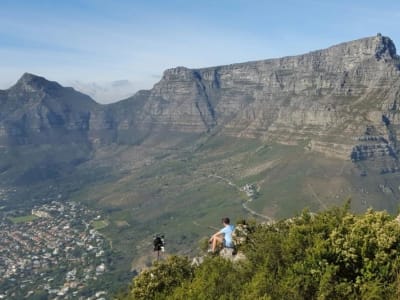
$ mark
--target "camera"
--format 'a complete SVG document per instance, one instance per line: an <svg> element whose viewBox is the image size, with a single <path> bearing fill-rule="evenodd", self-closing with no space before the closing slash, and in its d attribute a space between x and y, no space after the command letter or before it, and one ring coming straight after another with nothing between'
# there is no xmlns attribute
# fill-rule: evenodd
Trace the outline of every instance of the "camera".
<svg viewBox="0 0 400 300"><path fill-rule="evenodd" d="M153 241L154 251L159 251L164 252L165 250L165 246L164 235L156 235Z"/></svg>

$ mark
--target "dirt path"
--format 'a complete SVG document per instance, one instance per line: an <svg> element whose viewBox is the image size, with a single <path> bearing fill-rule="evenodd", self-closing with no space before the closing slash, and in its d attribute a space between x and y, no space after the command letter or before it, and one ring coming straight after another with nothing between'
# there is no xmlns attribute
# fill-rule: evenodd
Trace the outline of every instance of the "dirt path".
<svg viewBox="0 0 400 300"><path fill-rule="evenodd" d="M267 220L268 223L273 223L274 221L271 217L258 213L252 209L250 209L247 205L247 203L253 200L252 197L248 196L248 200L243 203L242 202L242 207L249 213L252 215L263 218L263 219ZM241 188L228 179L218 175L214 175L212 174L207 177L213 177L221 180L224 181L231 186L235 188L240 192L242 192Z"/></svg>
<svg viewBox="0 0 400 300"><path fill-rule="evenodd" d="M308 183L308 186L312 194L315 198L321 205L324 209L327 209L327 207L325 203L323 203L323 202L318 196L311 185L311 184Z"/></svg>

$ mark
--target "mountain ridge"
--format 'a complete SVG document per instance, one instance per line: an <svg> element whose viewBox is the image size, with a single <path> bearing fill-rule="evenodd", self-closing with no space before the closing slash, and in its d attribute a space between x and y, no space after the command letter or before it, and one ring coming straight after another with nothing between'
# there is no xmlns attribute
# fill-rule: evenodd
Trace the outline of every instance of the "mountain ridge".
<svg viewBox="0 0 400 300"><path fill-rule="evenodd" d="M281 62L292 58L308 56L325 52L338 48L349 48L349 46L364 44L366 49L370 51L366 55L370 55L374 54L377 59L383 58L390 59L400 58L397 54L395 45L391 39L378 33L376 36L367 37L337 44L319 50L315 50L305 53L296 55L292 55L276 58L265 59L242 62L223 65L195 68L189 68L182 66L166 69L163 73L163 77L169 73L175 73L186 70L187 71L193 70L194 71L205 71L217 69L225 67L235 67L250 64L255 64L263 62L277 61ZM26 72L17 80L16 84L7 89L0 90L1 91L7 91L16 85L19 81L26 82L37 80L48 83L55 83L59 86L62 87L62 86L55 81L51 81L39 75L27 72ZM130 98L135 94L131 96L112 103L103 104L97 103L101 105L111 105ZM147 90L140 90L136 93L140 93ZM65 88L73 88L71 87L64 87Z"/></svg>
<svg viewBox="0 0 400 300"><path fill-rule="evenodd" d="M22 93L46 93L51 97L62 99L57 93L68 94L68 107L57 111L59 119L66 119L61 115L72 107L78 115L87 115L84 126L92 140L116 143L120 132L145 132L161 130L202 133L218 128L225 134L281 140L288 143L280 137L297 130L299 140L303 139L302 135L309 135L312 126L322 126L323 131L342 126L352 118L345 110L355 103L345 99L357 97L384 97L372 95L377 88L387 90L382 105L388 107L394 102L399 92L394 89L399 86L400 71L399 73L400 60L393 42L390 38L379 35L338 44L322 50L313 51L300 55L212 67L191 69L180 67L165 70L161 79L151 90L141 91L126 99L106 105L99 104L90 97L36 75L25 73L16 84L1 94L15 94L12 98L25 100L30 97ZM382 133L383 129L380 113L369 111L369 118ZM352 143L339 138L343 149L339 156L350 158L349 153ZM313 150L323 149L321 141L313 142L309 144ZM362 131L360 127L355 129L341 128L357 136ZM74 103L77 97L85 103ZM48 101L45 94L38 97L43 98ZM102 133L110 137L102 139ZM338 155L337 149L330 154ZM78 112L84 107L84 112ZM347 120L341 120L347 115Z"/></svg>
<svg viewBox="0 0 400 300"><path fill-rule="evenodd" d="M177 67L168 69L164 71L164 73L170 70L178 69L197 70L205 70L231 66L234 67L243 65L268 61L284 61L292 58L312 55L331 50L338 48L347 48L361 44L365 46L365 49L370 51L366 53L370 56L375 55L379 57L383 55L390 58L398 58L396 47L394 43L390 37L382 36L379 32L377 35L339 43L322 49L317 50L313 50L302 54L290 55L281 57L247 61L245 62L233 63L225 65L220 65L207 67L195 68L189 68L182 66Z"/></svg>
<svg viewBox="0 0 400 300"><path fill-rule="evenodd" d="M325 49L313 51L300 55L220 66L194 69L179 67L165 70L161 79L152 89L139 91L129 98L105 105L100 104L86 95L39 76L28 73L23 74L16 84L0 93L0 103L2 110L0 117L0 142L3 146L12 145L47 144L82 143L94 150L109 145L138 145L150 137L166 137L169 133L196 135L209 133L240 138L255 138L263 141L294 145L304 143L306 149L344 160L368 160L372 157L377 168L399 168L397 154L400 150L397 141L397 128L400 123L397 104L400 93L400 59L396 52L396 48L391 38L378 35L338 44ZM376 143L356 140L366 132L373 132L380 142Z"/></svg>

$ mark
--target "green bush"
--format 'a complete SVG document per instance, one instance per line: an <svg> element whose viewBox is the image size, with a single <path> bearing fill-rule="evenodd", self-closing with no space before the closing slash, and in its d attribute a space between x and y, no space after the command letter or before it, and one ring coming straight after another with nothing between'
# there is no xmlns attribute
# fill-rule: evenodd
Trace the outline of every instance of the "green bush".
<svg viewBox="0 0 400 300"><path fill-rule="evenodd" d="M187 257L171 256L165 261L155 262L153 267L143 272L133 280L133 287L129 296L128 299L141 299L145 300L152 299L165 299L166 295L170 294L175 288L181 285L184 280L190 280L193 276L193 270Z"/></svg>
<svg viewBox="0 0 400 300"><path fill-rule="evenodd" d="M158 263L152 268L141 273L134 281L130 296L134 299L348 299L400 299L400 224L385 212L368 211L360 216L349 213L347 205L341 208L333 208L318 214L313 214L306 211L294 218L280 221L271 225L253 223L249 226L246 241L239 247L248 259L234 264L219 257L209 257L199 266L193 269L186 258L173 257L163 263Z"/></svg>

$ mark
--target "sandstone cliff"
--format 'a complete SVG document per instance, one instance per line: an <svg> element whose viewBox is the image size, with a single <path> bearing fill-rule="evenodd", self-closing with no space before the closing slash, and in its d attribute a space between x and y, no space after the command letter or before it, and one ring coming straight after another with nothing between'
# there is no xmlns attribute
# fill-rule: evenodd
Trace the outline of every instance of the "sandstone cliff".
<svg viewBox="0 0 400 300"><path fill-rule="evenodd" d="M385 140L390 140L387 125L382 120L383 114L392 120L395 127L398 122L397 106L400 84L399 58L396 54L395 46L391 40L378 34L377 36L353 41L303 55L200 69L190 69L179 67L165 71L162 79L151 91L141 114L143 122L177 131L202 131L219 130L223 134L271 139L284 143L296 143L301 140L308 141L310 150L321 151L327 154L349 159L357 137L362 136L368 126L373 126Z"/></svg>
<svg viewBox="0 0 400 300"><path fill-rule="evenodd" d="M399 112L400 61L393 43L389 38L379 35L341 44L322 50L311 52L303 55L199 69L190 69L182 67L166 70L161 80L150 91L142 91L130 98L111 105L99 105L87 96L31 74L25 74L14 87L0 93L0 103L2 107L0 118L1 144L17 144L77 141L98 145L114 143L131 144L139 143L154 132L165 131L196 133L211 132L227 135L259 138L289 144L303 142L308 149L345 159L362 160L377 156L389 156L396 161L398 152L397 131L399 120ZM368 135L367 128L373 128L377 140L359 138Z"/></svg>

